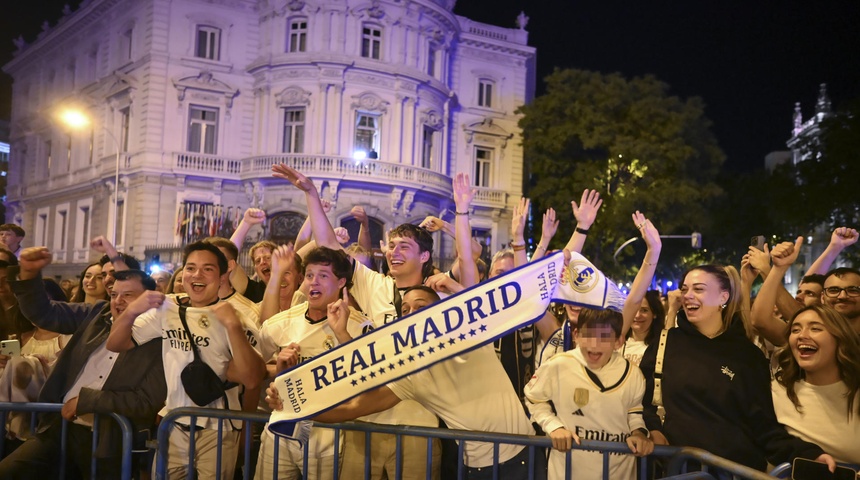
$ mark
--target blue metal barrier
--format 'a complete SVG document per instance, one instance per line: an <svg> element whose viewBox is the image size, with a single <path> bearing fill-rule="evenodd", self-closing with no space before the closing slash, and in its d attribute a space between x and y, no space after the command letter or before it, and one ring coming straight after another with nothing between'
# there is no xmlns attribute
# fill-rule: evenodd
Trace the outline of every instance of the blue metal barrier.
<svg viewBox="0 0 860 480"><path fill-rule="evenodd" d="M499 478L498 464L499 444L522 445L529 449L529 462L533 464L536 456L544 454L540 449L551 448L552 443L549 437L529 436L409 426L384 425L360 422L349 422L336 424L315 423L313 427L333 429L337 437L343 429L364 432L368 438L366 449L370 449L370 433L383 433L396 435L396 465L395 480L401 479L403 465L401 442L403 436L427 437L428 451L428 466L433 453L432 438L458 440L458 479L465 479L466 468L462 459L466 442L494 443L493 478ZM693 460L707 467L717 468L742 478L754 480L773 478L764 473L738 464L700 449L665 446L655 446L651 457L669 458L667 478L688 479L710 479L715 478L708 471L694 472L683 471L688 461ZM177 418L190 417L190 425L195 425L197 417L219 418L219 429L227 419L264 423L268 421L269 415L261 413L249 413L220 409L180 408L170 412L163 419L158 431L158 452L156 466L156 479L167 479L167 451L170 433ZM583 440L581 445L574 445L573 449L598 451L602 454L604 478L608 478L610 454L631 454L626 443L607 442ZM646 458L639 458L639 479L647 478ZM308 449L304 448L303 475L307 479ZM245 444L246 459L250 450L250 438L246 424ZM370 475L369 452L365 457L365 479ZM273 465L278 466L278 446L280 442L275 441ZM193 478L193 455L188 460L189 478ZM250 465L246 462L243 473L245 478L251 478ZM338 479L338 464L336 459L331 478ZM572 459L569 452L566 459L568 468ZM428 467L426 475L429 480L432 474ZM278 478L276 469L272 474L272 478ZM335 457L339 454L335 442ZM198 427L191 427L192 434ZM570 479L569 469L565 478ZM192 444L188 451L194 452Z"/></svg>
<svg viewBox="0 0 860 480"><path fill-rule="evenodd" d="M99 414L94 415L92 450L94 454L97 445L101 416L111 417L120 427L122 437L121 480L128 480L132 478L132 464L133 426L128 419L115 413ZM59 415L64 404L0 402L0 455L5 456L6 421L8 412L31 412L31 433L35 434L36 424L36 413L55 413ZM68 421L62 418L61 429L61 441L59 465L59 478L65 478L65 471L67 448ZM90 466L90 473L92 478L97 478L97 467L96 458L93 454Z"/></svg>

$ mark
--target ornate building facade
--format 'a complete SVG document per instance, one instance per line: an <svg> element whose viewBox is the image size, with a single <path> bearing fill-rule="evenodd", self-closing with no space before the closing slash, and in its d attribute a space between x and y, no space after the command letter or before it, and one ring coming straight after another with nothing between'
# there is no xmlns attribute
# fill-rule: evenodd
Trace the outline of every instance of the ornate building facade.
<svg viewBox="0 0 860 480"><path fill-rule="evenodd" d="M116 231L117 246L140 259L208 233L229 234L244 209L254 205L267 211L266 232L254 232L283 241L293 237L307 213L302 193L269 175L272 163L287 162L313 179L323 197L332 202L331 223L356 229L348 211L357 204L367 208L375 238L398 223L419 222L427 215L448 216L453 208L450 179L456 172L469 172L477 189L472 220L474 231L494 250L509 240L510 208L522 193L523 157L516 109L534 96L535 50L527 45L526 16L517 20L519 28L504 28L480 23L452 14L455 0L84 0L78 9L44 30L30 46L19 41L17 54L3 69L14 78L7 221L16 221L28 231L26 245L46 245L55 253L54 275L75 275L93 256L87 245L91 237ZM95 123L84 131L72 131L52 119L56 111L67 106L84 109ZM453 255L453 242L438 235L434 259L443 266Z"/></svg>

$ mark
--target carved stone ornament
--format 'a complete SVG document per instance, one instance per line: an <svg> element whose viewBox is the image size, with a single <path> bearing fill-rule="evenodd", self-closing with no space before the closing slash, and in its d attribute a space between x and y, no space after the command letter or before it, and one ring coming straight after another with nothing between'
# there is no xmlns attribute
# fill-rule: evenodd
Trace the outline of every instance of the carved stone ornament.
<svg viewBox="0 0 860 480"><path fill-rule="evenodd" d="M466 142L471 143L476 139L482 143L498 146L505 148L509 139L513 138L513 134L508 132L503 128L495 124L492 118L486 116L482 121L462 126L466 136Z"/></svg>
<svg viewBox="0 0 860 480"><path fill-rule="evenodd" d="M372 18L376 19L380 19L385 16L385 12L381 5L379 0L373 0L371 3L371 7L367 9L367 15Z"/></svg>
<svg viewBox="0 0 860 480"><path fill-rule="evenodd" d="M366 92L352 97L354 101L351 106L354 109L360 109L365 111L387 113L390 102L384 100L373 92Z"/></svg>
<svg viewBox="0 0 860 480"><path fill-rule="evenodd" d="M180 103L184 102L187 89L205 92L216 93L219 97L223 97L225 104L228 108L232 108L234 98L239 94L239 90L222 81L215 78L211 72L204 70L197 75L185 77L174 81L173 84L177 91L177 98Z"/></svg>
<svg viewBox="0 0 860 480"><path fill-rule="evenodd" d="M291 86L286 88L279 93L275 95L277 107L292 106L306 106L310 104L311 92L305 90L297 86Z"/></svg>
<svg viewBox="0 0 860 480"><path fill-rule="evenodd" d="M423 124L437 130L442 128L443 122L441 115L437 111L433 110L427 110L422 112L421 121Z"/></svg>
<svg viewBox="0 0 860 480"><path fill-rule="evenodd" d="M286 7L290 10L296 12L294 11L299 11L303 9L305 7L306 3L302 0L291 0L287 2Z"/></svg>

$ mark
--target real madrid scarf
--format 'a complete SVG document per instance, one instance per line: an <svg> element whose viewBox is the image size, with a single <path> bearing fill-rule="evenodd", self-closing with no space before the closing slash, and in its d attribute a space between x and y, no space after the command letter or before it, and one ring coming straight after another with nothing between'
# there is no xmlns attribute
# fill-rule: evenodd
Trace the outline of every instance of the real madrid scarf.
<svg viewBox="0 0 860 480"><path fill-rule="evenodd" d="M283 409L272 413L269 428L277 435L292 436L296 421L310 418L355 396L474 349L540 319L552 300L592 308L622 310L624 298L619 289L585 258L574 252L568 267L564 266L563 252L559 252L513 270L451 296L417 312L381 327L282 373L274 381L284 405Z"/></svg>

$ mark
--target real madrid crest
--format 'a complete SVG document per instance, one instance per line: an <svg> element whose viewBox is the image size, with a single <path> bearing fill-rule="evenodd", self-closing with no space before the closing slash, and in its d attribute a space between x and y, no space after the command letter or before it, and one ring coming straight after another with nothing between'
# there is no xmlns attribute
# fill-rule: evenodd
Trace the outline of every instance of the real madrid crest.
<svg viewBox="0 0 860 480"><path fill-rule="evenodd" d="M570 263L569 268L562 277L569 281L570 285L576 292L583 293L587 293L596 287L600 278L599 273L588 263L584 261L574 261Z"/></svg>
<svg viewBox="0 0 860 480"><path fill-rule="evenodd" d="M582 388L576 388L574 392L574 401L580 408L586 406L589 400L589 390Z"/></svg>
<svg viewBox="0 0 860 480"><path fill-rule="evenodd" d="M198 325L202 328L207 329L210 325L210 321L207 316L208 315L201 315L198 319Z"/></svg>
<svg viewBox="0 0 860 480"><path fill-rule="evenodd" d="M323 343L323 348L327 350L332 350L335 346L334 337L330 335L326 335L325 339Z"/></svg>

